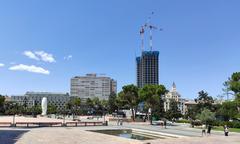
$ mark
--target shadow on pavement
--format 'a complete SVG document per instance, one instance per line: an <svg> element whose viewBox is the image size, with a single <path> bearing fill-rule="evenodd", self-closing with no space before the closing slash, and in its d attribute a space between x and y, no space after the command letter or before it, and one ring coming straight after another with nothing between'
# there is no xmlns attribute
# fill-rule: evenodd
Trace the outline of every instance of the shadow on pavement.
<svg viewBox="0 0 240 144"><path fill-rule="evenodd" d="M30 130L0 130L0 143L3 144L12 144L16 143L17 140L25 133L29 131Z"/></svg>

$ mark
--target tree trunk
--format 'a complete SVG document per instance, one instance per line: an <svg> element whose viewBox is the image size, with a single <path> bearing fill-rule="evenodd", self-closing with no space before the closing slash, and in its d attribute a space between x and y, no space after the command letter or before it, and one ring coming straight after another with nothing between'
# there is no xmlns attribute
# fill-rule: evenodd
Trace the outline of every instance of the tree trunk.
<svg viewBox="0 0 240 144"><path fill-rule="evenodd" d="M135 110L134 113L135 118L136 118L137 108L139 106L137 106L133 109Z"/></svg>
<svg viewBox="0 0 240 144"><path fill-rule="evenodd" d="M135 121L135 118L133 106L131 109L132 113L132 120Z"/></svg>

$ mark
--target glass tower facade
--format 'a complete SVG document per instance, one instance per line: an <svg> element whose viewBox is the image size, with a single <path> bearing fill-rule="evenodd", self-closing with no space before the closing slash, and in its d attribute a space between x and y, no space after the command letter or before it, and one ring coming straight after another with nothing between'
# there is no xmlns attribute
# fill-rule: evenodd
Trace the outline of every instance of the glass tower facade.
<svg viewBox="0 0 240 144"><path fill-rule="evenodd" d="M136 58L136 64L137 82L137 86L140 88L147 84L159 84L159 61L158 63L159 56L159 52L157 51L143 51L141 56Z"/></svg>

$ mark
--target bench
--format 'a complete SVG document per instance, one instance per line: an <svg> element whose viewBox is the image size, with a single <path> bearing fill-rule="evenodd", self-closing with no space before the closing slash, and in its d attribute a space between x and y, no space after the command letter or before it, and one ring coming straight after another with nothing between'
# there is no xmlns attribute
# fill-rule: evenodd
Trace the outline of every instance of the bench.
<svg viewBox="0 0 240 144"><path fill-rule="evenodd" d="M102 126L103 124L103 122L67 122L65 123L67 127L68 126L73 125L77 127L78 126Z"/></svg>
<svg viewBox="0 0 240 144"><path fill-rule="evenodd" d="M65 122L66 126L70 125L74 125L77 126L78 122L66 122L66 124Z"/></svg>
<svg viewBox="0 0 240 144"><path fill-rule="evenodd" d="M79 122L79 124L84 124L84 126L98 126L96 125L100 126L98 125L103 125L103 122Z"/></svg>
<svg viewBox="0 0 240 144"><path fill-rule="evenodd" d="M0 126L3 127L7 126L11 126L12 123L10 122L0 122Z"/></svg>
<svg viewBox="0 0 240 144"><path fill-rule="evenodd" d="M54 125L62 125L62 122L16 122L16 126L19 125L26 125L28 127L31 125L37 125L39 127L46 127L51 126L52 127Z"/></svg>

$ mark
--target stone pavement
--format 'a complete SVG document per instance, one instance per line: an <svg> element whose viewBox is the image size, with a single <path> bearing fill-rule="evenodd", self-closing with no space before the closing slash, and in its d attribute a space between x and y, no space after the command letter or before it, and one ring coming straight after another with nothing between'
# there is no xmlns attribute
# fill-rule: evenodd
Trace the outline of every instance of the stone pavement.
<svg viewBox="0 0 240 144"><path fill-rule="evenodd" d="M0 128L0 143L3 144L14 144L12 143L21 144L78 144L144 144L148 143L155 144L209 144L240 144L240 139L239 134L230 134L230 136L226 137L222 135L216 135L214 134L210 136L198 137L171 138L167 139L160 139L140 141L103 134L86 131L86 130L91 129L118 129L115 127L106 127L100 126L102 127L57 127L35 128L30 129L8 128ZM123 128L122 126L118 128Z"/></svg>
<svg viewBox="0 0 240 144"><path fill-rule="evenodd" d="M166 130L160 126L153 126L146 123L124 123L123 126L117 126L115 122L110 122L108 126L100 126L78 127L53 127L31 128L0 128L0 144L14 144L12 143L21 144L144 144L148 143L155 144L213 144L240 144L240 134L231 132L229 136L225 137L223 134L223 132L213 131L211 136L207 136L201 137L201 129L196 129L190 128L189 125L184 125L180 124L176 126L168 126ZM135 140L114 136L86 131L87 130L117 129L134 129L138 129L151 131L164 133L178 135L186 137L181 138L176 138L158 139L141 141ZM37 120L48 121L51 119L45 118L41 118ZM26 119L31 121L34 119Z"/></svg>
<svg viewBox="0 0 240 144"><path fill-rule="evenodd" d="M132 140L109 135L86 131L73 127L75 128L43 128L35 129L31 130L31 132L25 134L15 143L18 144L141 144L141 142L136 140Z"/></svg>

